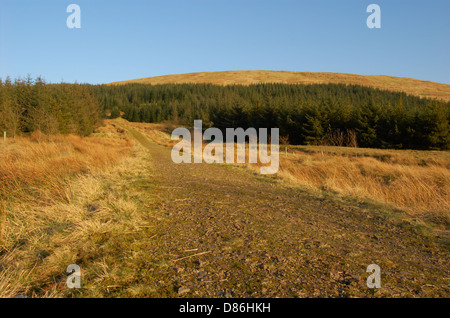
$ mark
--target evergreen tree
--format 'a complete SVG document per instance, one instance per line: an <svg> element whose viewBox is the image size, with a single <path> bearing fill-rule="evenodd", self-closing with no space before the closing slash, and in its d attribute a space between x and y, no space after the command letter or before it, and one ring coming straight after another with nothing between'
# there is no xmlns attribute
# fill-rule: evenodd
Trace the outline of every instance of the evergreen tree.
<svg viewBox="0 0 450 318"><path fill-rule="evenodd" d="M114 119L115 118L121 117L120 116L120 112L118 107L113 107L111 111L111 115L110 117Z"/></svg>

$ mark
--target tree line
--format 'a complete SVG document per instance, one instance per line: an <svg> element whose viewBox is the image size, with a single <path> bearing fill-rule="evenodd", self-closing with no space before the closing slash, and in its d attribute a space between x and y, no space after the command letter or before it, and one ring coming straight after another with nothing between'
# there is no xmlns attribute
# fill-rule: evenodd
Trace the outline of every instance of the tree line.
<svg viewBox="0 0 450 318"><path fill-rule="evenodd" d="M48 84L40 78L34 79L29 78L23 79L17 79L13 81L8 78L4 81L0 79L0 131L6 131L8 135L14 137L18 134L40 131L46 134L62 133L63 134L71 133L85 136L90 134L100 119L101 110L99 104L88 85L84 84Z"/></svg>
<svg viewBox="0 0 450 318"><path fill-rule="evenodd" d="M162 85L128 84L118 86L98 85L89 87L102 108L110 111L112 117L119 117L122 111L124 119L135 122L159 122L167 120L189 125L193 124L194 119L202 119L204 128L212 126L220 129L241 127L245 129L249 127L264 128L279 127L281 136L292 144L319 144L331 139L342 140L351 140L352 145L357 144L362 147L406 149L449 149L450 137L449 133L450 103L442 101L411 96L404 93L388 91L355 85L335 84L257 84L248 86L240 85L223 86L208 84L166 84Z"/></svg>
<svg viewBox="0 0 450 318"><path fill-rule="evenodd" d="M411 96L404 93L387 91L355 85L335 84L266 84L221 86L210 84L168 84L160 85L130 84L117 86L77 84L48 84L40 78L34 80L29 78L0 81L0 131L7 131L9 137L38 130L47 134L55 133L89 135L106 112L114 118L121 116L130 121L151 123L169 120L184 125L192 125L195 119L202 119L204 129L214 126L225 132L225 128L271 128L278 127L283 140L292 144L330 144L379 148L414 149L450 149L449 123L450 115L450 103L442 101Z"/></svg>

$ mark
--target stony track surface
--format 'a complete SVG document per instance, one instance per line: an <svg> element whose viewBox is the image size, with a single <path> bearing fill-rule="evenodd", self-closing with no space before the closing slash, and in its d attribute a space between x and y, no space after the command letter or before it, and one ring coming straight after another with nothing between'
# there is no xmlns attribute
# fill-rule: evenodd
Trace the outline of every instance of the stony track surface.
<svg viewBox="0 0 450 318"><path fill-rule="evenodd" d="M154 199L148 208L154 211L155 219L160 220L155 237L150 239L146 252L153 263L144 265L149 269L143 276L149 276L156 287L152 296L171 297L391 297L446 297L450 296L449 249L406 225L392 221L373 209L333 198L322 197L284 185L274 179L260 176L244 168L212 164L173 164L170 155L170 150L147 139L141 132L129 128L129 133L146 148L151 156L152 185L149 189ZM366 286L367 266L374 263L381 267L381 289L373 290Z"/></svg>

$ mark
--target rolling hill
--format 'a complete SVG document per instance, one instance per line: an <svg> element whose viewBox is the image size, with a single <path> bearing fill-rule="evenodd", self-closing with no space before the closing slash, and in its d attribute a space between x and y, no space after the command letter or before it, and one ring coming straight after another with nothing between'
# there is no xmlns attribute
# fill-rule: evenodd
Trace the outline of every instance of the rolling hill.
<svg viewBox="0 0 450 318"><path fill-rule="evenodd" d="M221 72L203 72L160 76L137 79L110 83L109 85L117 85L133 83L149 84L188 83L208 83L220 85L231 85L236 84L247 85L261 83L311 84L332 83L337 83L352 84L371 87L393 91L400 91L412 95L429 98L436 98L450 102L450 85L428 81L424 81L410 78L397 77L381 75L361 75L341 73L298 72L288 71L223 71Z"/></svg>

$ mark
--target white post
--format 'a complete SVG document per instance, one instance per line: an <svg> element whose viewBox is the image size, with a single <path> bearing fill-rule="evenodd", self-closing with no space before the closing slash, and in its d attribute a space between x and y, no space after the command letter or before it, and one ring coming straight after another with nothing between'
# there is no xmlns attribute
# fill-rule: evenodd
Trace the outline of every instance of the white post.
<svg viewBox="0 0 450 318"><path fill-rule="evenodd" d="M3 134L3 141L5 145L6 143L6 131L4 131Z"/></svg>

